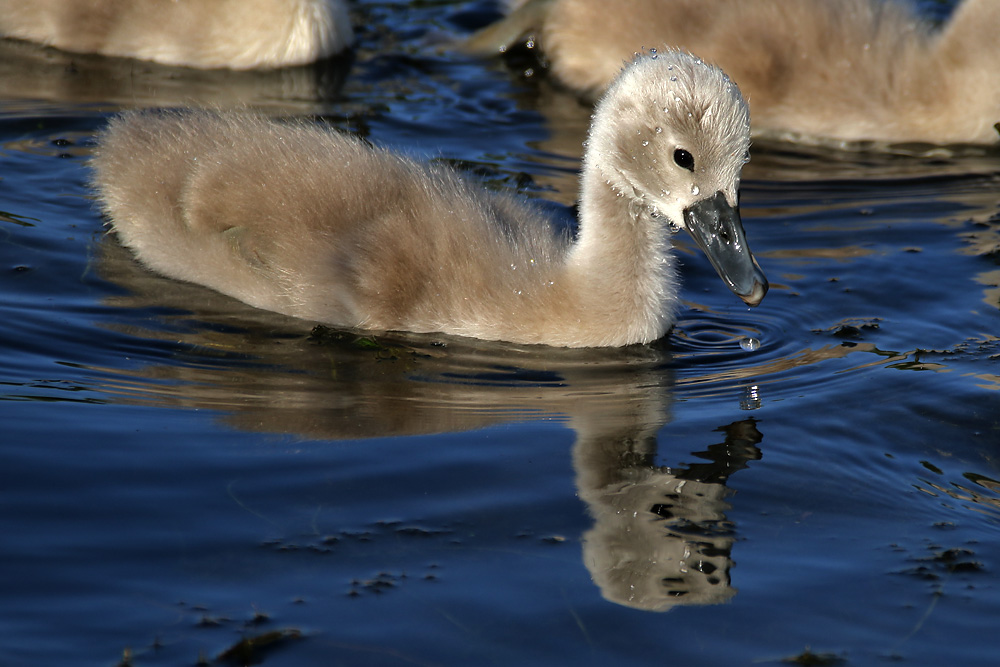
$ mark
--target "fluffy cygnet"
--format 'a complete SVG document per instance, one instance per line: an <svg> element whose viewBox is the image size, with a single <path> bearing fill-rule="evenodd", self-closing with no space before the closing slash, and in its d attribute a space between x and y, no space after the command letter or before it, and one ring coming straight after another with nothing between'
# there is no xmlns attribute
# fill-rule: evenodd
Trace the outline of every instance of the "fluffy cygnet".
<svg viewBox="0 0 1000 667"><path fill-rule="evenodd" d="M352 45L352 34L348 14L342 0L0 0L0 35L44 44L68 51L134 58L167 64L206 69L270 69L309 63L338 53Z"/></svg>
<svg viewBox="0 0 1000 667"><path fill-rule="evenodd" d="M737 209L737 190L749 143L749 113L738 89L722 71L680 51L640 58L624 69L597 106L582 168L579 229L575 238L527 204L468 183L449 169L415 162L337 132L302 123L280 123L252 116L204 112L172 113L133 112L114 119L101 138L94 164L101 204L119 238L150 268L171 277L206 285L254 306L341 327L445 333L487 339L575 347L628 345L658 340L671 327L679 297L671 246L672 233L683 226L691 233L730 288L751 306L762 300L768 284L748 248Z"/></svg>
<svg viewBox="0 0 1000 667"><path fill-rule="evenodd" d="M600 94L616 75L616 64L632 57L633 52L665 45L686 49L723 68L741 88L751 107L754 133L789 138L846 141L961 143L996 143L1000 137L994 126L1000 119L1000 3L996 0L965 0L941 29L918 17L911 4L888 0L631 0L627 2L592 0L513 0L510 16L471 39L471 47L480 51L499 50L531 33L545 54L556 77L567 86L592 98Z"/></svg>

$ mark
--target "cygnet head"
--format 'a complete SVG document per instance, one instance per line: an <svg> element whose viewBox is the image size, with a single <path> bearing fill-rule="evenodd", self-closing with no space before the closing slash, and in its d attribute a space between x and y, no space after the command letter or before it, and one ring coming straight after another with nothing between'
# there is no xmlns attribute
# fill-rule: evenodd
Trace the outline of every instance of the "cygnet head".
<svg viewBox="0 0 1000 667"><path fill-rule="evenodd" d="M595 173L620 196L629 200L629 210L636 224L648 225L648 233L667 236L678 227L687 229L729 287L749 305L757 305L767 291L768 283L748 248L738 211L738 193L741 170L749 158L750 130L749 109L738 88L722 70L682 51L669 50L640 55L611 85L595 109L585 167Z"/></svg>

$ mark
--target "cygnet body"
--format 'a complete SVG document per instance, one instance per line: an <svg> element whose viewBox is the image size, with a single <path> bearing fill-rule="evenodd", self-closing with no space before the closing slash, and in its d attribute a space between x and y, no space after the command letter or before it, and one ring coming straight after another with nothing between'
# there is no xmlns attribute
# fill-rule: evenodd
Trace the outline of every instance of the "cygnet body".
<svg viewBox="0 0 1000 667"><path fill-rule="evenodd" d="M671 327L679 298L671 245L672 231L687 227L732 290L753 306L763 297L768 285L748 248L737 210L737 189L749 142L749 113L738 89L720 70L681 52L638 59L626 68L597 106L582 167L579 227L575 238L532 206L466 182L450 169L414 162L341 133L302 123L283 124L248 115L210 113L129 113L114 120L103 134L94 162L96 187L104 210L119 238L150 268L171 277L205 285L255 306L340 327L446 333L485 339L575 347L620 346L657 340Z"/></svg>
<svg viewBox="0 0 1000 667"><path fill-rule="evenodd" d="M39 43L74 52L133 58L166 64L205 69L270 69L305 64L339 53L352 44L352 32L346 8L341 0L0 0L0 35Z"/></svg>
<svg viewBox="0 0 1000 667"><path fill-rule="evenodd" d="M624 2L602 0L514 0L510 16L474 37L471 43L476 50L501 49L530 34L545 53L552 72L563 84L587 97L596 98L615 76L615 63L631 58L634 52L665 45L686 49L723 68L741 88L751 107L754 134L808 140L956 143L996 143L1000 137L993 125L1000 121L1000 3L995 0L963 0L946 24L939 28L920 18L911 4L892 0L635 0Z"/></svg>

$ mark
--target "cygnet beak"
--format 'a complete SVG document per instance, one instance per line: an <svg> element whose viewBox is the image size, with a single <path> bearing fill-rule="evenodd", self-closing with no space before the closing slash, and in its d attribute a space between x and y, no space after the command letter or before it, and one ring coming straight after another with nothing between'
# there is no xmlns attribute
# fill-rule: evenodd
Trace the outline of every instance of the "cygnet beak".
<svg viewBox="0 0 1000 667"><path fill-rule="evenodd" d="M684 218L688 231L707 256L719 275L735 294L750 306L757 306L768 291L768 282L748 247L738 209L729 204L720 190L714 195L698 202L684 211Z"/></svg>

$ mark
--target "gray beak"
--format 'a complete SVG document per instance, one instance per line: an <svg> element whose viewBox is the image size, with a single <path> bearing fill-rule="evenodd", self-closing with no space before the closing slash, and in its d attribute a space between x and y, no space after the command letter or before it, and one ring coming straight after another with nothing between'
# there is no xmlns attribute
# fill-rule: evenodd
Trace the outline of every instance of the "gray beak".
<svg viewBox="0 0 1000 667"><path fill-rule="evenodd" d="M750 306L757 306L768 291L768 282L747 245L739 211L728 203L723 193L719 192L693 205L683 212L687 229L696 242L706 254L719 275L732 291Z"/></svg>

